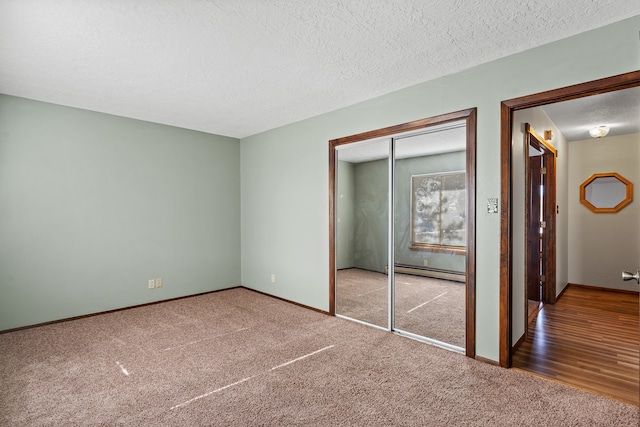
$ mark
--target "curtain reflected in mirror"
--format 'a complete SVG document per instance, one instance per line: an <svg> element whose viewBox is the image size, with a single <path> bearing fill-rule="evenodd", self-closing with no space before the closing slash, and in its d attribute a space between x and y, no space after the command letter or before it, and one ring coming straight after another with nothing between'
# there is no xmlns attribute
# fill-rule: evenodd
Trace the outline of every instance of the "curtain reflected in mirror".
<svg viewBox="0 0 640 427"><path fill-rule="evenodd" d="M388 264L388 251L389 205L388 201L389 175L389 139L340 146L337 152L336 183L336 298L335 306L336 314L384 328L388 328L388 307L389 291L388 276L385 270Z"/></svg>

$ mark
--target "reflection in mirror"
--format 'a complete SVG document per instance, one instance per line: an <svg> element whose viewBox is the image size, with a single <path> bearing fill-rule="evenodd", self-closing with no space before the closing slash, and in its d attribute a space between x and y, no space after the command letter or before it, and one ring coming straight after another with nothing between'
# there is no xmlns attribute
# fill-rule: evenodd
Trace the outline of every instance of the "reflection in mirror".
<svg viewBox="0 0 640 427"><path fill-rule="evenodd" d="M411 220L412 235L411 248L416 250L425 249L438 249L444 247L455 249L464 252L466 241L466 177L464 172L450 172L422 175L415 175L411 177L412 206L411 210L412 222Z"/></svg>
<svg viewBox="0 0 640 427"><path fill-rule="evenodd" d="M329 141L330 199L330 306L336 315L427 342L475 357L475 146L476 109L468 109Z"/></svg>
<svg viewBox="0 0 640 427"><path fill-rule="evenodd" d="M594 212L599 213L615 213L632 201L633 195L633 184L619 174L613 172L595 174L588 178L580 187L580 197L581 203Z"/></svg>
<svg viewBox="0 0 640 427"><path fill-rule="evenodd" d="M612 177L601 177L594 180L585 187L585 199L597 208L613 208L623 201L626 197L626 185L617 179Z"/></svg>
<svg viewBox="0 0 640 427"><path fill-rule="evenodd" d="M336 275L335 314L388 329L388 277L385 273L388 256L388 189L389 139L345 145L337 148L336 187Z"/></svg>
<svg viewBox="0 0 640 427"><path fill-rule="evenodd" d="M465 302L466 198L466 128L463 122L449 124L440 130L397 138L395 142L394 215L394 323L395 329L442 343L462 351L465 347L465 333L466 307ZM433 150L438 146L445 146L448 150Z"/></svg>

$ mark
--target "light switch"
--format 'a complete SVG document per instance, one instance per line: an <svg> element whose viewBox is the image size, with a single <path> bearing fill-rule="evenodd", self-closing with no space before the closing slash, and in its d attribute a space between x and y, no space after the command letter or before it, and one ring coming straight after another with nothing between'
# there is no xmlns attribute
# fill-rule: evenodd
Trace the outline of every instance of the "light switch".
<svg viewBox="0 0 640 427"><path fill-rule="evenodd" d="M488 213L498 213L498 198L488 198L488 202L487 207Z"/></svg>

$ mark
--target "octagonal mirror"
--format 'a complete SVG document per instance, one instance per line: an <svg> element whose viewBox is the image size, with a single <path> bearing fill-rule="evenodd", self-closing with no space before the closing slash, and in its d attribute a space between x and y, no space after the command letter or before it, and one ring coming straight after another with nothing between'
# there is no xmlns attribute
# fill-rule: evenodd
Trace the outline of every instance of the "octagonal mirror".
<svg viewBox="0 0 640 427"><path fill-rule="evenodd" d="M633 184L616 172L594 174L581 184L580 189L580 200L587 208L596 213L616 213L633 200Z"/></svg>

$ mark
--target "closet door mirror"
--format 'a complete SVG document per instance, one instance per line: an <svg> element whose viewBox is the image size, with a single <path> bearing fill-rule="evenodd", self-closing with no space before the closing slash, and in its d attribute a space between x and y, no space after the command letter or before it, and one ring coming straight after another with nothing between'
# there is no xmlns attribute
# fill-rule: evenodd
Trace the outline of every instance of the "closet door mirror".
<svg viewBox="0 0 640 427"><path fill-rule="evenodd" d="M395 152L394 175L394 311L394 329L443 343L461 350L465 348L465 267L467 233L466 148L466 127L464 121L431 127L416 133L394 139Z"/></svg>
<svg viewBox="0 0 640 427"><path fill-rule="evenodd" d="M338 315L388 329L388 276L386 272L388 254L389 200L389 159L390 139L383 139L345 145L337 148L335 191L336 274L335 279L335 310Z"/></svg>
<svg viewBox="0 0 640 427"><path fill-rule="evenodd" d="M329 305L332 314L405 335L475 357L475 197L476 109L468 109L374 130L329 141L330 222L329 231L330 260Z"/></svg>

